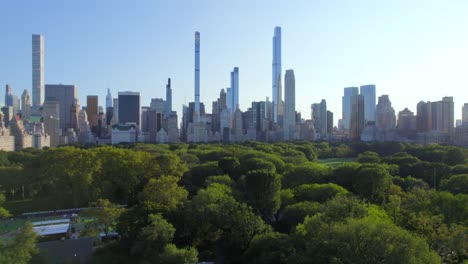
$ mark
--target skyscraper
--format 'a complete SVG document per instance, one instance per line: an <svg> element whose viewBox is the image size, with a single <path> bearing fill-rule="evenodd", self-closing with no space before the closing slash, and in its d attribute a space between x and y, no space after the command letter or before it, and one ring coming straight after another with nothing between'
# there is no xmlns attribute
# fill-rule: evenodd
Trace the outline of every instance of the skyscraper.
<svg viewBox="0 0 468 264"><path fill-rule="evenodd" d="M327 137L328 130L327 113L327 105L325 99L321 99L321 103L318 103L312 104L312 118L315 130L318 136L319 135L322 140L323 139Z"/></svg>
<svg viewBox="0 0 468 264"><path fill-rule="evenodd" d="M232 98L233 98L232 92L232 88L229 88L228 86L226 96L226 101L227 109L229 112L233 111L233 107L232 102L233 102Z"/></svg>
<svg viewBox="0 0 468 264"><path fill-rule="evenodd" d="M13 106L12 90L12 86L10 84L6 84L5 91L5 95L4 102L5 106Z"/></svg>
<svg viewBox="0 0 468 264"><path fill-rule="evenodd" d="M233 71L231 73L231 79L232 99L232 107L233 111L236 111L239 107L239 69L238 67L234 67Z"/></svg>
<svg viewBox="0 0 468 264"><path fill-rule="evenodd" d="M364 97L361 93L361 95L355 95L351 96L351 109L350 132L350 139L353 140L359 140L360 138L361 133L365 126L364 101Z"/></svg>
<svg viewBox="0 0 468 264"><path fill-rule="evenodd" d="M376 126L377 128L385 130L394 129L396 125L396 120L395 111L392 106L388 95L383 95L378 98L378 103L376 107L376 115L375 113L376 121Z"/></svg>
<svg viewBox="0 0 468 264"><path fill-rule="evenodd" d="M327 111L327 132L328 134L332 134L333 132L333 123L334 125L333 118L333 112L329 111Z"/></svg>
<svg viewBox="0 0 468 264"><path fill-rule="evenodd" d="M296 124L295 103L295 78L293 70L286 70L285 79L285 98L284 109L285 107L283 121L284 135L284 139L287 140L291 139L291 135L294 130Z"/></svg>
<svg viewBox="0 0 468 264"><path fill-rule="evenodd" d="M40 35L32 35L32 98L33 102L32 105L34 111L37 111L44 100L44 36Z"/></svg>
<svg viewBox="0 0 468 264"><path fill-rule="evenodd" d="M281 86L280 88L282 70L281 67L281 27L275 27L274 31L273 42L273 51L272 74L272 93L273 113L274 123L278 122L278 107L282 100L281 95Z"/></svg>
<svg viewBox="0 0 468 264"><path fill-rule="evenodd" d="M351 111L351 97L359 94L358 88L356 87L346 87L348 88L344 88L344 95L342 98L342 115L343 125L344 129L348 130L350 129Z"/></svg>
<svg viewBox="0 0 468 264"><path fill-rule="evenodd" d="M27 89L24 89L23 93L21 97L21 103L22 119L27 120L29 120L31 116L31 100L29 92Z"/></svg>
<svg viewBox="0 0 468 264"><path fill-rule="evenodd" d="M198 122L200 119L200 34L199 32L195 32L195 103L194 120Z"/></svg>
<svg viewBox="0 0 468 264"><path fill-rule="evenodd" d="M427 102L421 101L417 104L416 126L417 132L428 132L432 130L432 109L431 102Z"/></svg>
<svg viewBox="0 0 468 264"><path fill-rule="evenodd" d="M109 88L107 89L106 102L106 110L112 107L113 107L113 101L111 93Z"/></svg>
<svg viewBox="0 0 468 264"><path fill-rule="evenodd" d="M365 86L360 86L360 94L364 96L364 100L365 124L368 122L375 121L376 98L376 89L375 85L363 85Z"/></svg>
<svg viewBox="0 0 468 264"><path fill-rule="evenodd" d="M165 114L166 118L170 116L172 112L172 93L171 84L171 80L172 79L168 78L168 82L166 86L166 105Z"/></svg>
<svg viewBox="0 0 468 264"><path fill-rule="evenodd" d="M140 92L118 92L118 116L120 124L131 123L135 123L137 126L137 128L140 128L141 120L141 113Z"/></svg>
<svg viewBox="0 0 468 264"><path fill-rule="evenodd" d="M432 121L433 129L438 132L444 133L448 133L453 132L454 128L454 106L453 97L443 97L441 101L431 103L432 107Z"/></svg>
<svg viewBox="0 0 468 264"><path fill-rule="evenodd" d="M462 109L462 125L464 126L468 126L468 103L465 103Z"/></svg>
<svg viewBox="0 0 468 264"><path fill-rule="evenodd" d="M45 85L45 97L55 98L58 102L60 106L60 118L59 116L60 124L60 129L64 130L70 126L70 110L76 98L78 98L77 93L78 86L74 85L62 85L64 84L53 85L47 84L49 85ZM33 99L34 101L34 94Z"/></svg>
<svg viewBox="0 0 468 264"><path fill-rule="evenodd" d="M98 124L98 96L96 95L88 95L87 98L87 106L86 110L89 123L91 130L95 133L96 133Z"/></svg>

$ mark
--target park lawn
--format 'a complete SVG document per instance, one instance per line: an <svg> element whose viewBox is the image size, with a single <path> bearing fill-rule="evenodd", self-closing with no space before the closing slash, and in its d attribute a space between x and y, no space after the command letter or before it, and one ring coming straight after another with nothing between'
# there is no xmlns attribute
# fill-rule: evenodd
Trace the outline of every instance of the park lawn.
<svg viewBox="0 0 468 264"><path fill-rule="evenodd" d="M354 158L337 158L321 159L317 160L318 163L332 167L337 167L345 163L352 162L354 162L358 159L353 157Z"/></svg>

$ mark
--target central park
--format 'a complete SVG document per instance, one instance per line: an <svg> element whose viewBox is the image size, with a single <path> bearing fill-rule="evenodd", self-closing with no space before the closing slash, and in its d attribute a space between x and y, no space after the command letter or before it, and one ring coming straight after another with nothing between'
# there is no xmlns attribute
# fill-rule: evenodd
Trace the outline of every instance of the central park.
<svg viewBox="0 0 468 264"><path fill-rule="evenodd" d="M298 141L279 143L246 142L241 144L136 144L109 146L67 146L40 150L30 149L14 152L0 152L0 263L49 263L51 257L44 248L45 235L37 232L40 223L75 223L60 240L89 238L92 243L92 253L80 260L92 263L193 263L201 262L232 263L466 263L468 256L468 150L452 146L397 143L338 143Z"/></svg>

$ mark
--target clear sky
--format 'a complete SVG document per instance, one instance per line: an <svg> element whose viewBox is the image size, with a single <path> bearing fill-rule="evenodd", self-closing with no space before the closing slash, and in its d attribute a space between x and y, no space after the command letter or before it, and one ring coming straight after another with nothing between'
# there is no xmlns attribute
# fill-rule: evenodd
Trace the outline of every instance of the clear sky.
<svg viewBox="0 0 468 264"><path fill-rule="evenodd" d="M173 90L173 109L177 110L180 118L182 104L194 101L194 31L201 31L201 100L211 112L211 102L219 96L219 89L229 87L230 70L237 65L240 69L240 107L245 111L253 100L259 101L271 96L272 52L272 37L275 26L282 26L282 70L294 69L296 80L296 108L305 117L310 117L310 105L324 99L335 115L335 124L341 116L341 98L344 87L371 84L377 85L377 95L388 94L397 113L407 107L414 112L419 100L436 101L445 96L454 96L456 119L461 118L461 105L468 101L468 1L397 0L387 1L365 0L280 0L241 0L235 1L213 0L137 0L82 0L78 1L48 0L0 0L0 83L2 88L0 98L2 104L5 84L12 84L14 93L20 96L24 88L31 89L31 34L45 35L45 84L77 84L81 105L86 105L86 95L99 95L99 105L105 105L105 95L108 87L116 97L118 91L141 91L143 105L149 105L151 98L165 98L165 85L168 77L172 78Z"/></svg>

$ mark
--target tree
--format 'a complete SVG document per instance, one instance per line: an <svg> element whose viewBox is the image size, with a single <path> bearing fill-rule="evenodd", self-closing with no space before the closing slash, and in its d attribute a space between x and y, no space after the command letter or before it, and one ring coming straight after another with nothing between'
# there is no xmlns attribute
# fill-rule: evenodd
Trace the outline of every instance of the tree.
<svg viewBox="0 0 468 264"><path fill-rule="evenodd" d="M36 163L28 164L27 170L30 174L34 186L33 188L49 195L53 195L56 200L62 203L62 207L70 206L77 207L85 205L94 198L94 194L93 176L99 169L99 163L95 154L88 150L83 150L70 147L61 147L63 148L51 149L42 153L38 158Z"/></svg>
<svg viewBox="0 0 468 264"><path fill-rule="evenodd" d="M331 182L335 183L349 190L351 190L353 185L353 180L359 169L362 165L360 163L352 162L348 162L350 163L345 163L341 165L334 169L331 178Z"/></svg>
<svg viewBox="0 0 468 264"><path fill-rule="evenodd" d="M177 246L173 244L170 244L166 245L163 252L159 255L157 259L157 263L166 264L188 264L197 263L198 259L198 253L196 249L194 248L188 248L180 249L176 247Z"/></svg>
<svg viewBox="0 0 468 264"><path fill-rule="evenodd" d="M0 167L4 167L9 165L10 163L8 159L8 155L6 151L0 150Z"/></svg>
<svg viewBox="0 0 468 264"><path fill-rule="evenodd" d="M1 207L1 205L5 202L5 198L4 194L0 192L0 215L0 219L10 217L11 215L5 208Z"/></svg>
<svg viewBox="0 0 468 264"><path fill-rule="evenodd" d="M289 263L288 260L290 256L295 254L295 250L296 251L292 242L286 234L272 232L256 236L253 240L252 240L248 249L244 254L243 258L246 263L269 264L284 264Z"/></svg>
<svg viewBox="0 0 468 264"><path fill-rule="evenodd" d="M407 231L387 221L380 221L372 217L367 217L354 219L352 218L344 222L339 222L329 225L323 222L319 216L307 217L303 224L299 226L296 233L305 243L305 250L299 251L297 255L292 259L291 263L309 263L310 259L314 259L314 263L425 263L440 263L440 259L435 252L431 251L426 243L422 238L416 237Z"/></svg>
<svg viewBox="0 0 468 264"><path fill-rule="evenodd" d="M148 183L145 186L139 197L141 202L145 204L146 208L151 211L162 212L173 210L182 204L187 199L188 193L184 188L177 185L178 178L171 176L163 176L157 179L150 179Z"/></svg>
<svg viewBox="0 0 468 264"><path fill-rule="evenodd" d="M341 186L331 183L326 184L307 184L301 185L295 188L295 197L297 201L315 201L321 203L327 201L335 196L340 195L346 194L349 192Z"/></svg>
<svg viewBox="0 0 468 264"><path fill-rule="evenodd" d="M111 230L111 229L115 228L117 220L120 216L125 210L125 209L117 205L112 203L106 199L100 199L91 205L94 207L87 210L86 213L88 215L92 218L92 221L88 223L87 229L90 230L87 232L96 232L96 231L104 233L106 238Z"/></svg>
<svg viewBox="0 0 468 264"><path fill-rule="evenodd" d="M311 183L323 183L327 182L330 175L330 169L326 166L316 163L309 162L302 164L295 167L285 173L282 178L282 184L284 188L291 188L299 185Z"/></svg>
<svg viewBox="0 0 468 264"><path fill-rule="evenodd" d="M24 264L29 263L34 254L38 254L38 250L36 244L37 233L33 229L32 225L29 221L15 236L12 240L4 244L0 240L0 264L7 264L11 263L20 264Z"/></svg>
<svg viewBox="0 0 468 264"><path fill-rule="evenodd" d="M460 164L464 164L465 162L465 154L462 149L461 149L457 147L448 147L448 149L447 153L445 157L445 163L452 166L455 165Z"/></svg>
<svg viewBox="0 0 468 264"><path fill-rule="evenodd" d="M316 202L305 201L294 204L286 206L286 207L280 215L278 222L278 230L285 233L289 233L292 229L296 227L296 225L303 222L305 217L318 213L321 209L320 204Z"/></svg>
<svg viewBox="0 0 468 264"><path fill-rule="evenodd" d="M371 201L376 202L383 201L392 184L392 177L385 168L379 165L370 165L361 167L353 182L353 190L359 195Z"/></svg>
<svg viewBox="0 0 468 264"><path fill-rule="evenodd" d="M446 190L454 194L460 194L460 193L464 194L468 194L468 174L462 174L460 175L455 175L450 177L450 178L442 180L441 183L440 189L442 190Z"/></svg>
<svg viewBox="0 0 468 264"><path fill-rule="evenodd" d="M240 165L240 163L238 159L234 157L222 157L218 162L218 166L222 169L224 173L228 174L230 177L234 177L235 176L235 172Z"/></svg>
<svg viewBox="0 0 468 264"><path fill-rule="evenodd" d="M249 202L265 219L269 219L280 207L280 200L281 180L279 175L273 172L264 170L249 171L246 176L245 181L246 196Z"/></svg>
<svg viewBox="0 0 468 264"><path fill-rule="evenodd" d="M378 154L374 152L368 151L367 151L362 154L359 154L358 157L357 162L360 163L374 163L376 164L380 162L380 158Z"/></svg>
<svg viewBox="0 0 468 264"><path fill-rule="evenodd" d="M154 257L158 255L164 248L168 243L172 242L173 237L176 230L170 223L165 220L161 214L153 214L149 216L150 224L147 226L141 229L138 240L132 248L132 252L136 254L141 252L144 256L149 257Z"/></svg>
<svg viewBox="0 0 468 264"><path fill-rule="evenodd" d="M236 201L229 187L214 182L205 189L201 189L184 208L184 223L180 230L183 235L181 240L187 242L193 246L204 249L203 255L210 258L215 257L215 251L219 254L227 254L235 258L239 256L248 246L252 238L256 235L270 231L269 226L265 225L261 218L255 215L250 207Z"/></svg>

